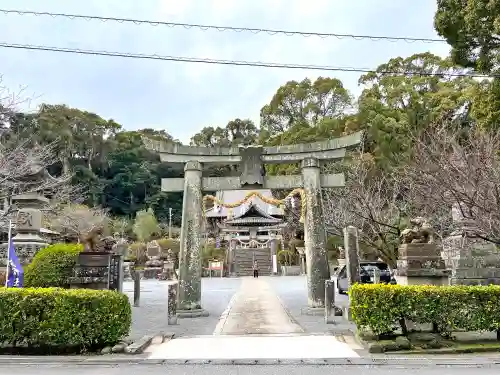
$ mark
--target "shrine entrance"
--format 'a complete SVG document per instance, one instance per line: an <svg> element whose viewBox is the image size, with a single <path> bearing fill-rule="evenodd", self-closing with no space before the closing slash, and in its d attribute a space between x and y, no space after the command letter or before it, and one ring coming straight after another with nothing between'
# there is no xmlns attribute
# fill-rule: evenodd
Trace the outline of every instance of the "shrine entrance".
<svg viewBox="0 0 500 375"><path fill-rule="evenodd" d="M324 308L325 300L324 282L330 278L326 246L326 235L322 207L321 188L344 187L344 174L320 174L321 163L344 158L349 147L358 145L361 141L362 132L340 138L316 143L268 147L256 146L244 146L225 148L192 147L155 140L145 139L145 144L149 149L160 153L161 160L173 166L184 165L184 178L168 178L162 180L162 190L170 192L184 192L180 252L180 263L178 299L178 316L206 316L207 312L201 308L201 267L202 233L204 225L204 203L210 200L217 205L232 209L251 203L251 198L257 197L277 207L283 206L285 200L278 200L264 196L258 190L265 189L269 190L276 189L293 190L286 199L295 196L301 197L301 218L304 223L308 302L308 309L315 310ZM266 176L264 164L289 164L298 162L301 167L301 175ZM238 165L241 175L229 177L203 177L202 173L204 165L216 166ZM211 195L203 197L203 191L226 191L247 190L244 198L236 202L223 200Z"/></svg>
<svg viewBox="0 0 500 375"><path fill-rule="evenodd" d="M278 271L277 256L279 247L283 248L282 243L283 239L282 232L286 225L284 221L284 211L273 198L271 190L261 189L256 191L235 190L217 192L216 196L206 195L203 200L204 205L203 210L207 225L206 229L219 239L218 243L224 242L227 250L226 254L227 276L234 277L249 276L253 275L253 265L256 260L261 275L275 275ZM206 210L206 205L210 202L214 205ZM232 200L233 204L227 204L228 200Z"/></svg>

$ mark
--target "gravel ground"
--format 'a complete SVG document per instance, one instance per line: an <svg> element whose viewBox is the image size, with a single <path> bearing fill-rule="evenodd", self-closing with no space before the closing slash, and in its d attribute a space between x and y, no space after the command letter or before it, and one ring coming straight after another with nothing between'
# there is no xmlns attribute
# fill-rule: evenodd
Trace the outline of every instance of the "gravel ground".
<svg viewBox="0 0 500 375"><path fill-rule="evenodd" d="M232 296L239 288L241 279L223 278L202 278L202 307L210 313L209 317L189 319L179 319L177 325L167 325L167 289L168 281L146 280L141 280L141 294L140 307L132 307L133 315L131 332L129 337L132 339L137 339L145 335L161 332L175 333L176 337L184 336L211 335L215 328L221 315L226 308ZM132 304L133 302L133 282L124 282L124 291L129 297Z"/></svg>

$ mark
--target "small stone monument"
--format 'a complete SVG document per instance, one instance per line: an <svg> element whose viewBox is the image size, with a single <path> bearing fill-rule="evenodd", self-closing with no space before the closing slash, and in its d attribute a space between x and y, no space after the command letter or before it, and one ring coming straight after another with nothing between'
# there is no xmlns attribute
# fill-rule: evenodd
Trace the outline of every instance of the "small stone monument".
<svg viewBox="0 0 500 375"><path fill-rule="evenodd" d="M450 236L443 240L443 249L442 256L445 260L446 266L450 271L450 285L479 285L500 284L500 255L494 243L492 243L480 238L480 232L473 219L464 217L463 212L467 212L463 205L456 203L453 207L452 212L452 216L455 229Z"/></svg>
<svg viewBox="0 0 500 375"><path fill-rule="evenodd" d="M158 278L163 271L163 267L164 263L161 259L160 254L161 256L161 248L155 239L147 244L146 254L148 259L145 264L143 277L146 279L153 279Z"/></svg>
<svg viewBox="0 0 500 375"><path fill-rule="evenodd" d="M48 245L47 241L42 237L40 231L42 224L43 215L41 209L50 202L48 199L36 193L17 195L12 198L13 206L16 206L18 210L13 222L15 226L15 233L13 240L17 256L22 264L29 264L38 251ZM0 258L6 261L8 244L7 243L0 245Z"/></svg>
<svg viewBox="0 0 500 375"><path fill-rule="evenodd" d="M130 262L124 262L123 267L123 275L124 281L131 281L132 279L131 271L131 267Z"/></svg>
<svg viewBox="0 0 500 375"><path fill-rule="evenodd" d="M346 253L344 247L340 246L339 245L338 251L339 249L338 263L338 267L344 266L346 263Z"/></svg>
<svg viewBox="0 0 500 375"><path fill-rule="evenodd" d="M175 261L174 258L174 254L172 250L168 248L167 254L167 258L164 263L163 266L163 270L159 278L162 280L175 280L176 276L174 270Z"/></svg>
<svg viewBox="0 0 500 375"><path fill-rule="evenodd" d="M306 273L306 262L305 247L296 247L297 252L299 253L300 263L300 273L301 275L305 275Z"/></svg>
<svg viewBox="0 0 500 375"><path fill-rule="evenodd" d="M397 263L396 278L399 285L448 285L448 272L439 250L434 241L434 233L433 229L426 219L418 217L410 220L412 227L404 230L401 234L401 244L398 249L399 256Z"/></svg>

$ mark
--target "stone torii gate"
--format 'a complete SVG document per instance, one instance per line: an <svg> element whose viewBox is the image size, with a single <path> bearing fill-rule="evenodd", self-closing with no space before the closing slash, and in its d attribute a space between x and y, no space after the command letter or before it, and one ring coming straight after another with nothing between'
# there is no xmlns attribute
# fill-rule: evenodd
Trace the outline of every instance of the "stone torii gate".
<svg viewBox="0 0 500 375"><path fill-rule="evenodd" d="M308 293L308 309L312 312L317 308L323 308L325 300L324 281L330 279L321 196L321 188L343 187L345 182L343 174L333 174L321 175L320 170L320 163L343 158L346 154L346 149L358 145L362 138L362 133L358 132L347 136L326 141L304 144L267 147L257 146L241 146L228 148L218 147L214 148L186 146L149 139L144 139L147 148L160 154L161 161L172 165L184 165L184 178L167 178L162 180L162 191L171 192L184 192L183 201L182 224L180 240L178 307L179 317L207 316L201 305L201 261L203 217L202 208L202 191L211 191L245 189L286 189L303 188L305 193L306 207L304 230ZM223 166L239 164L241 173L240 177L202 177L203 166ZM285 164L301 163L301 175L266 176L264 164Z"/></svg>

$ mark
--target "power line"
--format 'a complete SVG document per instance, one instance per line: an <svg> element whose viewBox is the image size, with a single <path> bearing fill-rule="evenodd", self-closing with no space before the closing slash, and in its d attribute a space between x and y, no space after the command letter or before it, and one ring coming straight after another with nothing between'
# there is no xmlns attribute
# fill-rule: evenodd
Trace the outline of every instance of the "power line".
<svg viewBox="0 0 500 375"><path fill-rule="evenodd" d="M446 77L460 77L489 78L498 77L495 75L486 75L450 72L435 73L431 73L411 71L400 72L396 71L380 71L363 68L326 66L314 65L292 64L254 61L232 60L213 59L192 57L172 56L165 56L154 54L131 53L108 51L78 49L40 45L14 44L12 43L0 42L0 48L7 48L25 50L31 50L86 55L117 57L135 59L166 61L190 63L197 63L221 65L238 66L263 67L268 68L295 69L326 71L350 72L359 73L375 73L385 75L431 76Z"/></svg>
<svg viewBox="0 0 500 375"><path fill-rule="evenodd" d="M12 14L41 16L62 17L72 19L83 19L87 21L96 20L104 22L109 21L123 23L131 23L139 25L178 27L182 27L186 29L216 30L222 32L250 32L255 34L264 33L271 35L280 35L293 36L312 37L310 36L325 38L334 37L340 39L347 39L381 41L397 42L402 41L409 43L419 42L428 43L446 43L444 39L430 38L406 37L346 34L282 30L283 29L252 28L246 27L224 26L211 25L187 23L180 23L126 18L108 17L94 16L78 14L27 11L19 10L0 9L5 14Z"/></svg>

